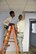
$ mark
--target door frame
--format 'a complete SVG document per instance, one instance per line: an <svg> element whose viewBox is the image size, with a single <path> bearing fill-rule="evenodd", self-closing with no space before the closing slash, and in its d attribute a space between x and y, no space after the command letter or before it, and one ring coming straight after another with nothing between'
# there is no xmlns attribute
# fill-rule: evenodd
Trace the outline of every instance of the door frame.
<svg viewBox="0 0 36 54"><path fill-rule="evenodd" d="M29 47L31 47L31 26L33 25L31 23L33 22L33 23L35 23L34 21L36 21L36 19L29 19ZM31 26L30 25L31 25Z"/></svg>

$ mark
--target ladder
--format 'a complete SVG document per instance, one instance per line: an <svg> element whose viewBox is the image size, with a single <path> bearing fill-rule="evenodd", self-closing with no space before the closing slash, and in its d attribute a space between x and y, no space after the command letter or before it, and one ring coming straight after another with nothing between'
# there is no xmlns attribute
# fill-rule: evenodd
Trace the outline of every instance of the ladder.
<svg viewBox="0 0 36 54"><path fill-rule="evenodd" d="M14 31L14 36L13 34L14 38L14 42L16 47L16 54L19 54L19 48L16 35L15 25L11 23L10 22L9 27L7 31L6 35L3 42L2 50L2 54L5 54L6 52L6 50L8 46L8 41L10 38L11 32Z"/></svg>

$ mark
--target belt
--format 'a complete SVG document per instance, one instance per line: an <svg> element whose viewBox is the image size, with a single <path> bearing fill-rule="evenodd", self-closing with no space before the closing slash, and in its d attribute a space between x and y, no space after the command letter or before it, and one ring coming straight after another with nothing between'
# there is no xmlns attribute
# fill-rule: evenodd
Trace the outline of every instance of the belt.
<svg viewBox="0 0 36 54"><path fill-rule="evenodd" d="M24 33L22 32L16 32L19 33Z"/></svg>

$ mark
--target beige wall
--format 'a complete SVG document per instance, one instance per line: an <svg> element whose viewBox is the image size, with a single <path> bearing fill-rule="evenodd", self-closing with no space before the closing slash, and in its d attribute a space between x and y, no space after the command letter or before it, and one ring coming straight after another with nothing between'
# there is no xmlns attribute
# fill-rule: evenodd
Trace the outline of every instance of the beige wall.
<svg viewBox="0 0 36 54"><path fill-rule="evenodd" d="M36 11L36 0L0 0L0 11L8 11L10 7L10 9L11 9L23 11L23 10L28 11ZM8 6L9 4L9 8ZM7 5L7 3L8 3L8 4Z"/></svg>

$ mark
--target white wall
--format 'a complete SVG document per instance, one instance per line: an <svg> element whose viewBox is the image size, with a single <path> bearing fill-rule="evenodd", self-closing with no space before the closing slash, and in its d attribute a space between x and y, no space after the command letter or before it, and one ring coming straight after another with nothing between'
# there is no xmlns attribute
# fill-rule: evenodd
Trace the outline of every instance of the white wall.
<svg viewBox="0 0 36 54"><path fill-rule="evenodd" d="M7 13L3 12L1 13L0 14L0 50L2 48L3 36L4 36L3 33L4 33L3 28L3 22L5 19L6 18L10 15L6 12Z"/></svg>
<svg viewBox="0 0 36 54"><path fill-rule="evenodd" d="M36 19L36 13L26 13L25 16L25 29L23 42L23 51L29 51L29 30L30 24L29 23L29 19Z"/></svg>

